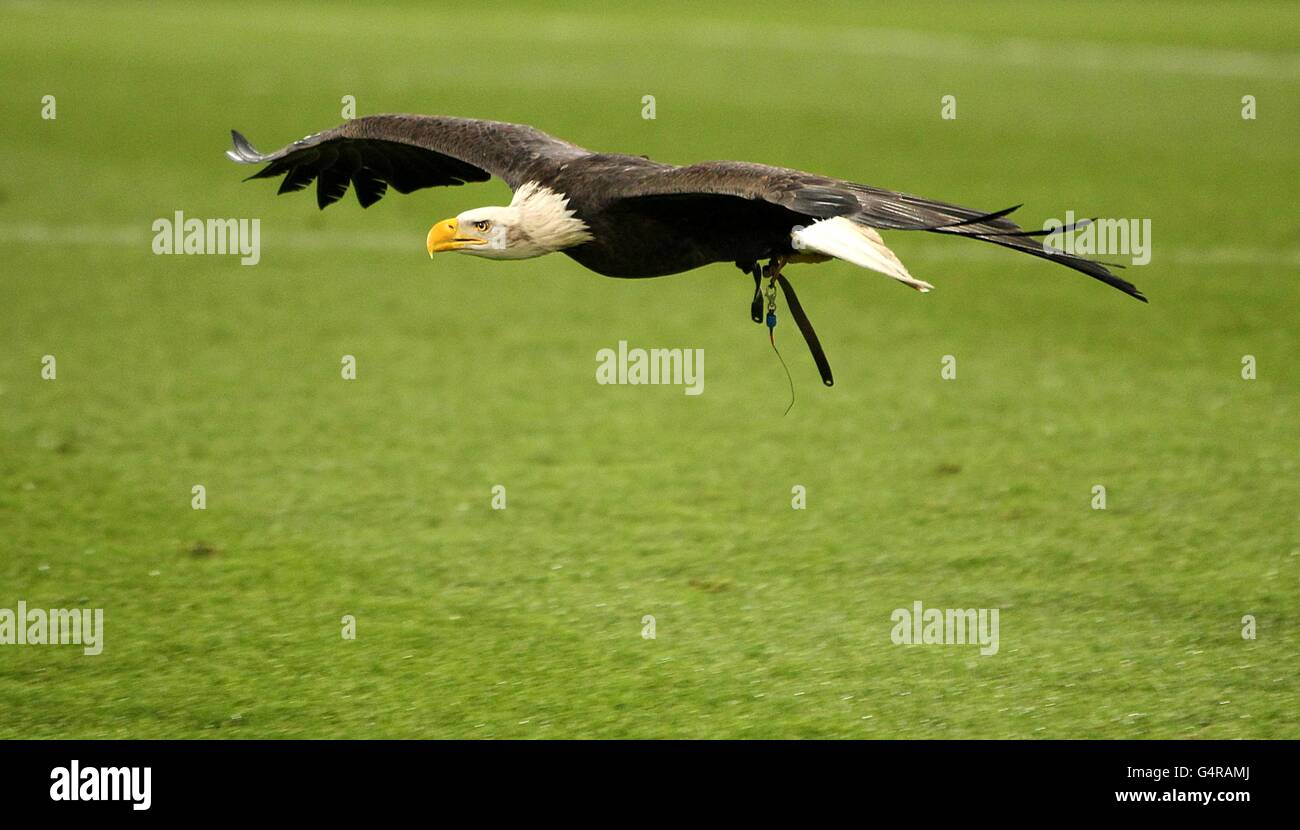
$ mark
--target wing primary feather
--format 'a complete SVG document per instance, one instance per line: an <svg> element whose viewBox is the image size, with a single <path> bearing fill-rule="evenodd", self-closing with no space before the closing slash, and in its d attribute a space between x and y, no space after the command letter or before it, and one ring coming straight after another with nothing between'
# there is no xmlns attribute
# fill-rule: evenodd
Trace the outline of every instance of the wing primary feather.
<svg viewBox="0 0 1300 830"><path fill-rule="evenodd" d="M242 134L235 130L231 130L232 142L235 149L226 151L227 157L239 163L257 163L265 159Z"/></svg>
<svg viewBox="0 0 1300 830"><path fill-rule="evenodd" d="M1008 231L980 231L979 236L1035 237L1052 235L1052 234L1069 232L1083 228L1095 222L1095 218L1085 218L1070 224L1051 229Z"/></svg>
<svg viewBox="0 0 1300 830"><path fill-rule="evenodd" d="M920 230L931 230L948 229L971 225L988 223L1006 216L1024 206L1019 204L995 212L986 214L947 224L939 225L928 228L923 228Z"/></svg>
<svg viewBox="0 0 1300 830"><path fill-rule="evenodd" d="M1118 290L1144 303L1149 302L1142 292L1133 284L1111 273L1106 264L1069 254L1049 250L1038 243L1023 238L976 235L970 235L970 238L978 239L1025 253L1060 264L1085 274Z"/></svg>
<svg viewBox="0 0 1300 830"><path fill-rule="evenodd" d="M367 208L382 198L387 189L387 184L376 176L369 168L361 168L352 174L351 181L358 201L362 208Z"/></svg>
<svg viewBox="0 0 1300 830"><path fill-rule="evenodd" d="M329 205L339 200L347 191L349 179L347 172L341 169L337 164L321 170L317 179L317 199L318 207L322 210Z"/></svg>
<svg viewBox="0 0 1300 830"><path fill-rule="evenodd" d="M315 170L309 164L301 164L292 168L287 174L277 190L277 195L293 192L306 188L316 176Z"/></svg>

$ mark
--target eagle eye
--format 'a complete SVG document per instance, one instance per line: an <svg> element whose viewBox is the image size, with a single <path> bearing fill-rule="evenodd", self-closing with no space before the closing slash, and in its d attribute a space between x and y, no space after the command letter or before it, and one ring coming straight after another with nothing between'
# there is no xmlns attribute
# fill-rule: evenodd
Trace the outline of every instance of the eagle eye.
<svg viewBox="0 0 1300 830"><path fill-rule="evenodd" d="M480 220L472 222L473 226L476 230L481 232L487 230L490 224L490 222L486 220Z"/></svg>

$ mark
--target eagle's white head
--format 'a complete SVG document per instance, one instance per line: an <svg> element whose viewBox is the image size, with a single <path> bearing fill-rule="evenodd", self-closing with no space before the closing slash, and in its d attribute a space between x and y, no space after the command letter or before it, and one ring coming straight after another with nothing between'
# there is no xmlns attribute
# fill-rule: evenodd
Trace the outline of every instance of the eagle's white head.
<svg viewBox="0 0 1300 830"><path fill-rule="evenodd" d="M482 207L466 211L453 218L442 220L433 226L427 235L427 249L431 257L436 252L455 251L493 259L521 259L535 257L587 242L593 238L586 224L576 218L569 206L567 197L535 182L523 184L515 193L510 205Z"/></svg>

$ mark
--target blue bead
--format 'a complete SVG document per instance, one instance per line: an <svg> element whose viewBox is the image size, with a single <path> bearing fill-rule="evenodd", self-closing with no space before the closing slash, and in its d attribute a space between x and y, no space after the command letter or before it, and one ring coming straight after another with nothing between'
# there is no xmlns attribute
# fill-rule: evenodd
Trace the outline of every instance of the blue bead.
<svg viewBox="0 0 1300 830"><path fill-rule="evenodd" d="M773 328L777 325L777 320L775 312L768 312L766 319L766 324L768 328Z"/></svg>

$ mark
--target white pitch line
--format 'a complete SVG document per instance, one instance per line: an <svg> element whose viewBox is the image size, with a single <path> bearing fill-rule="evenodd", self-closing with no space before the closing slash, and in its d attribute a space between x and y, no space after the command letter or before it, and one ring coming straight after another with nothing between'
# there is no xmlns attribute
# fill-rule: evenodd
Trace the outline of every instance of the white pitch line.
<svg viewBox="0 0 1300 830"><path fill-rule="evenodd" d="M1190 47L1151 43L1110 43L1063 38L991 37L902 29L863 27L824 28L787 18L778 25L749 22L693 20L690 26L665 27L642 23L632 26L587 17L575 18L553 18L529 28L529 39L566 43L582 41L642 43L659 33L675 47L686 45L697 48L750 50L759 42L763 49L811 55L834 54L926 60L941 60L976 65L995 64L1018 67L1061 67L1086 71L1125 71L1241 78L1300 79L1300 54L1257 50Z"/></svg>
<svg viewBox="0 0 1300 830"><path fill-rule="evenodd" d="M151 244L154 234L152 230L126 226L79 225L63 225L57 226L27 223L23 224L0 224L0 242L40 245L112 245L124 247L139 247L143 253L152 255ZM339 249L376 251L385 252L390 251L413 250L426 257L423 234L415 232L408 235L375 232L341 235L335 230L322 229L318 231L276 230L270 247L265 243L269 240L264 235L261 240L263 250L281 246L291 250L316 250Z"/></svg>
<svg viewBox="0 0 1300 830"><path fill-rule="evenodd" d="M335 229L309 230L276 230L263 227L260 242L264 254L280 248L294 251L343 250L389 253L406 253L426 257L424 231L416 227L409 233L367 231L343 233ZM22 224L0 224L0 242L43 246L102 245L139 248L141 254L151 256L152 231L131 226ZM1300 267L1300 249L1235 247L1208 248L1184 247L1169 249L1156 248L1152 251L1153 263L1197 266L1246 265ZM923 250L908 252L914 260L957 261L1010 256L1011 252L975 245L971 242L927 240L930 244ZM1128 275L1141 274L1144 266L1127 269ZM1099 259L1123 259L1114 255L1099 255ZM888 232L894 240L904 233Z"/></svg>

